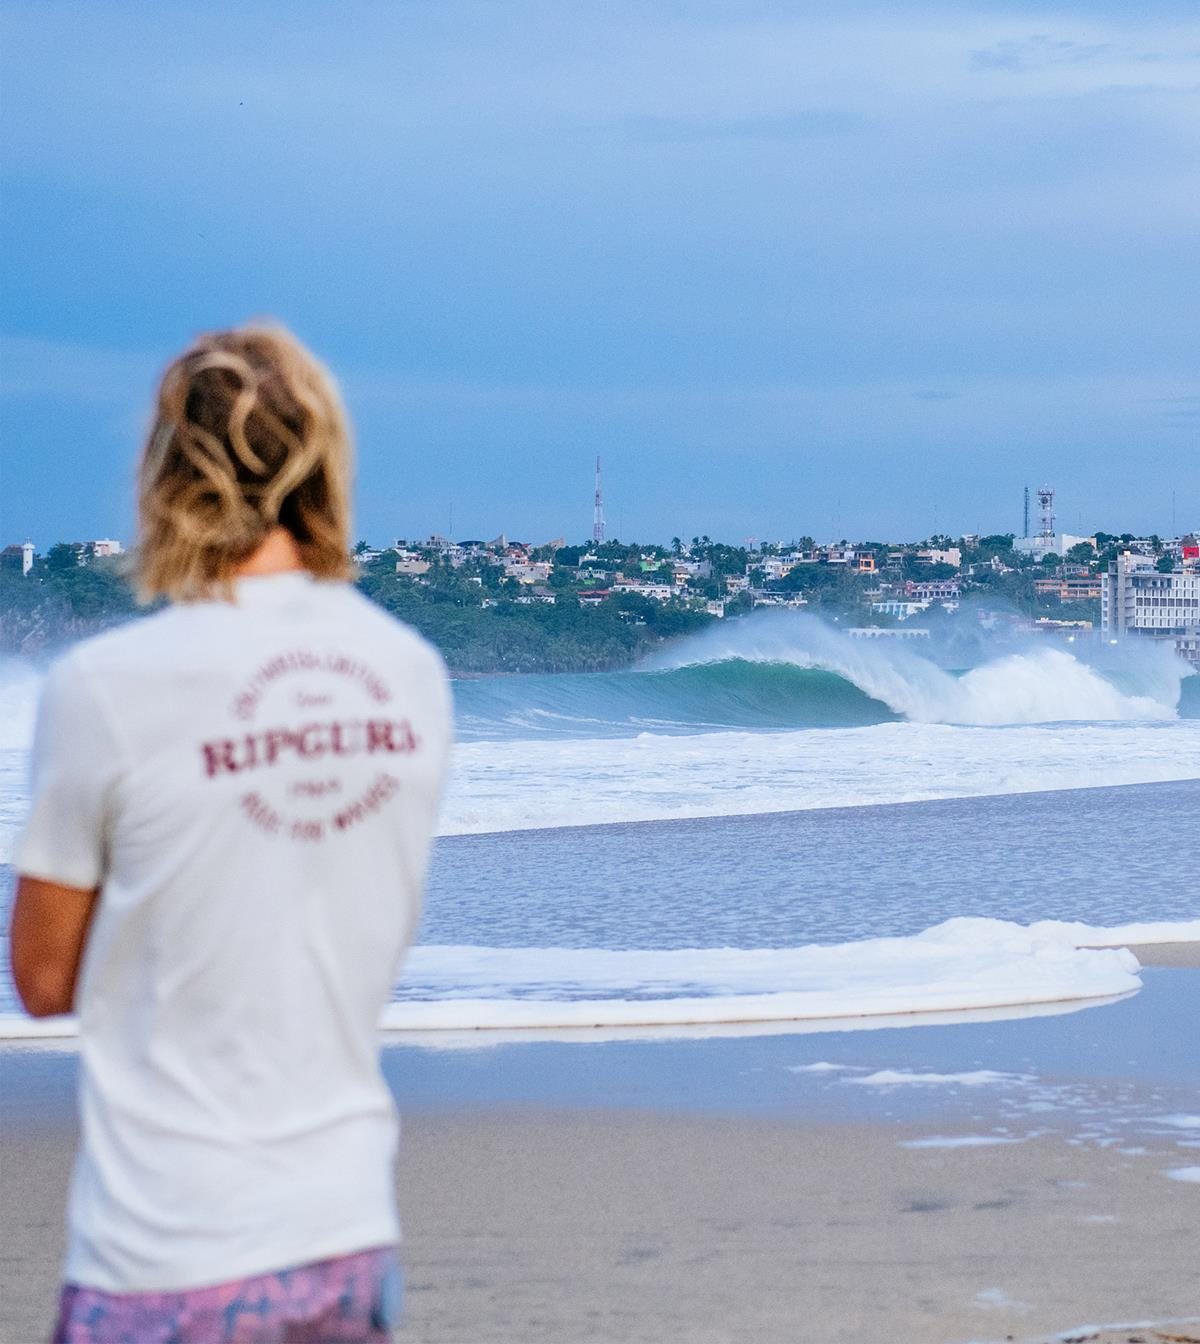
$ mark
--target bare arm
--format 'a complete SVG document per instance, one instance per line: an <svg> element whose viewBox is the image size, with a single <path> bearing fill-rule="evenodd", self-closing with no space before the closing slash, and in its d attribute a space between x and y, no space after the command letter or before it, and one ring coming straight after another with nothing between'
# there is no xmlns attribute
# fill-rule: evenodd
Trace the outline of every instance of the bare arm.
<svg viewBox="0 0 1200 1344"><path fill-rule="evenodd" d="M59 884L23 875L19 879L11 920L10 951L13 979L22 1002L32 1017L43 1017L72 1011L78 971L98 892Z"/></svg>

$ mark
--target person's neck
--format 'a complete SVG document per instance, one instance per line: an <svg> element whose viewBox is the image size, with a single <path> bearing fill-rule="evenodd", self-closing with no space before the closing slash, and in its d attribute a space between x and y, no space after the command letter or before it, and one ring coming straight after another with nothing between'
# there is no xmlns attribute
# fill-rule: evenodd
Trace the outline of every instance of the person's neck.
<svg viewBox="0 0 1200 1344"><path fill-rule="evenodd" d="M255 551L233 571L233 578L260 577L306 570L296 539L284 527L277 526L271 529Z"/></svg>

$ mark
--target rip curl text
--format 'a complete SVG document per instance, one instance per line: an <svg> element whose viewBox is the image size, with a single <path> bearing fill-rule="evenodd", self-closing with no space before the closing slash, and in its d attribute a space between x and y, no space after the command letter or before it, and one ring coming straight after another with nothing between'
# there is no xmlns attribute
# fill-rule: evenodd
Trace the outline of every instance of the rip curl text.
<svg viewBox="0 0 1200 1344"><path fill-rule="evenodd" d="M312 761L327 757L336 757L410 754L419 749L420 743L407 720L368 719L310 723L297 728L270 728L232 738L217 739L200 744L204 773L208 778L274 766L289 760Z"/></svg>

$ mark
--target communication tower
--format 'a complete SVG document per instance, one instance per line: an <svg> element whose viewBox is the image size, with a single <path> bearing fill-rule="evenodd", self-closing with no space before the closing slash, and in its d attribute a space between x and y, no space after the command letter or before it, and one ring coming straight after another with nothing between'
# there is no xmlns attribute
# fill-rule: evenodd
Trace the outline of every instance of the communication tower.
<svg viewBox="0 0 1200 1344"><path fill-rule="evenodd" d="M1037 490L1039 517L1039 537L1044 540L1053 538L1055 534L1054 499L1055 491L1051 488L1043 487Z"/></svg>
<svg viewBox="0 0 1200 1344"><path fill-rule="evenodd" d="M1024 488L1023 537L1028 538L1030 535L1030 488L1027 484Z"/></svg>
<svg viewBox="0 0 1200 1344"><path fill-rule="evenodd" d="M602 544L605 539L605 529L601 485L601 465L599 455L596 459L595 476L594 509L593 520L592 539L595 544Z"/></svg>

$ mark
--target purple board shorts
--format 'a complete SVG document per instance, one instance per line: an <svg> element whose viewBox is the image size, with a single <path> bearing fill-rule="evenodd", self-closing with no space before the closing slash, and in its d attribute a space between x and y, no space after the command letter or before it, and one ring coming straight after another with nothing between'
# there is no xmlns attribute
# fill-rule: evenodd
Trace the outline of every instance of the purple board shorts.
<svg viewBox="0 0 1200 1344"><path fill-rule="evenodd" d="M393 1327L398 1323L403 1285L395 1247L374 1249L217 1285L178 1291L116 1293L65 1283L52 1344L391 1344Z"/></svg>

